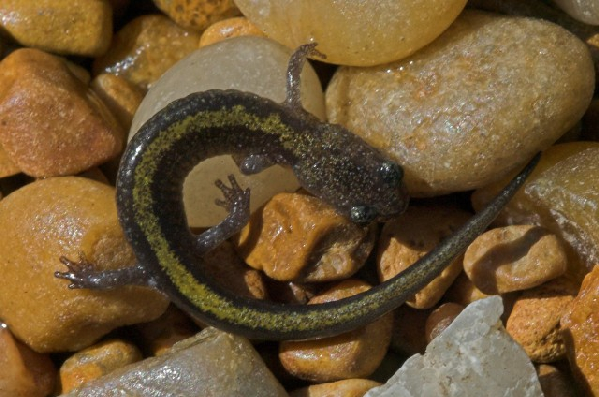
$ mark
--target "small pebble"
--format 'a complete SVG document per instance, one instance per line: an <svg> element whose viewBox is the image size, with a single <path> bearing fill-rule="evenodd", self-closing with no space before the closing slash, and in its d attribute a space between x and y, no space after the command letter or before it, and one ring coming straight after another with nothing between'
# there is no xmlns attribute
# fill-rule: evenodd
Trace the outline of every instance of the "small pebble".
<svg viewBox="0 0 599 397"><path fill-rule="evenodd" d="M61 366L59 372L60 376L61 394L69 392L75 388L95 379L99 378L117 369L141 360L142 356L138 348L130 342L113 338L112 340L106 340L82 350L69 357Z"/></svg>
<svg viewBox="0 0 599 397"><path fill-rule="evenodd" d="M426 321L424 329L427 342L429 343L446 329L461 312L464 308L464 306L454 303L449 302L442 305L432 311Z"/></svg>
<svg viewBox="0 0 599 397"><path fill-rule="evenodd" d="M378 261L378 273L381 281L389 280L416 262L427 253L437 246L443 239L453 234L455 230L469 219L473 215L456 207L432 206L411 206L400 216L388 222L384 226L379 240ZM407 300L407 304L414 308L423 309L433 307L439 300L462 270L462 257L460 256L443 270L441 274L413 297Z"/></svg>
<svg viewBox="0 0 599 397"><path fill-rule="evenodd" d="M139 337L137 340L146 355L154 356L158 356L167 352L175 343L193 336L198 332L198 328L192 321L188 315L173 305L170 305L166 311L156 320L135 325L135 329L139 332Z"/></svg>
<svg viewBox="0 0 599 397"><path fill-rule="evenodd" d="M106 291L94 291L83 289L68 289L68 282L54 277L54 271L67 271L58 259L62 256L77 261L81 252L99 269L111 269L132 265L134 257L117 220L114 188L87 178L74 177L38 179L0 200L0 227L3 231L0 235L0 269L3 285L0 291L0 316L9 326L14 335L38 352L76 351L89 345L113 329L122 325L154 320L166 309L168 302L164 295L148 288L130 286Z"/></svg>
<svg viewBox="0 0 599 397"><path fill-rule="evenodd" d="M220 20L240 14L233 0L152 0L158 8L183 28L201 31Z"/></svg>
<svg viewBox="0 0 599 397"><path fill-rule="evenodd" d="M388 313L376 321L358 329L333 337L314 340L300 341L284 341L280 343L279 352L279 358L284 368L295 377L313 382L331 382L345 379L366 377L376 370L385 355L391 339L393 319L392 313ZM364 292L370 288L365 282L354 280L344 280L329 290L311 299L308 304L318 304L337 300Z"/></svg>
<svg viewBox="0 0 599 397"><path fill-rule="evenodd" d="M48 355L37 353L32 350L27 346L14 338L8 329L4 324L0 323L0 396L5 397L44 397L50 395L54 390L57 372L51 359Z"/></svg>
<svg viewBox="0 0 599 397"><path fill-rule="evenodd" d="M559 239L547 230L537 226L527 225L513 225L490 230L475 239L465 252L464 259L464 270L470 280L485 294L502 294L514 291L526 290L563 275L567 267L567 255Z"/></svg>
<svg viewBox="0 0 599 397"><path fill-rule="evenodd" d="M90 82L90 88L94 91L116 118L124 131L129 131L134 114L144 97L144 92L124 78L114 74L99 74ZM123 136L123 140L127 139Z"/></svg>
<svg viewBox="0 0 599 397"><path fill-rule="evenodd" d="M464 272L461 272L444 295L445 300L465 306L477 300L485 298L491 295L485 294L477 288Z"/></svg>
<svg viewBox="0 0 599 397"><path fill-rule="evenodd" d="M324 383L312 385L292 391L289 395L291 397L362 397L366 392L372 388L380 385L380 383L371 380L363 379L348 379L330 383Z"/></svg>
<svg viewBox="0 0 599 397"><path fill-rule="evenodd" d="M241 16L239 17L229 18L215 23L208 27L203 33L200 39L200 47L213 44L230 38L244 36L252 36L265 37L265 34L245 17Z"/></svg>
<svg viewBox="0 0 599 397"><path fill-rule="evenodd" d="M271 0L236 0L237 6L249 20L265 31L267 35L291 48L311 42L319 43L318 49L327 56L326 62L345 65L366 66L381 64L406 57L431 42L452 23L465 6L466 0L386 1L375 0L354 2L341 2L333 0L322 0L315 3L298 1L286 2Z"/></svg>
<svg viewBox="0 0 599 397"><path fill-rule="evenodd" d="M525 350L532 361L538 363L547 363L557 361L565 357L566 351L560 325L560 319L577 292L575 286L569 281L564 278L559 278L523 292L516 300L506 324L506 330Z"/></svg>
<svg viewBox="0 0 599 397"><path fill-rule="evenodd" d="M329 121L344 125L372 145L380 148L404 168L406 185L412 196L430 196L482 187L521 167L538 151L547 148L579 121L591 99L594 88L594 67L585 44L565 30L551 23L538 20L466 11L437 40L405 60L367 69L339 68L326 91L326 105Z"/></svg>
<svg viewBox="0 0 599 397"><path fill-rule="evenodd" d="M198 48L200 36L199 32L189 31L179 27L170 19L162 15L146 15L135 18L116 33L108 50L103 56L94 60L93 69L94 74L106 73L119 75L145 91L154 82L168 69L179 60L185 57Z"/></svg>
<svg viewBox="0 0 599 397"><path fill-rule="evenodd" d="M256 211L235 240L237 250L247 263L254 268L262 271L268 276L276 280L323 281L338 280L348 278L363 266L374 245L375 227L360 227L337 213L335 209L325 204L319 199L309 195L300 193L280 193L273 197L260 211Z"/></svg>
<svg viewBox="0 0 599 397"><path fill-rule="evenodd" d="M575 393L572 379L570 379L570 376L563 371L553 366L545 364L542 364L537 367L537 371L544 397L574 397Z"/></svg>
<svg viewBox="0 0 599 397"><path fill-rule="evenodd" d="M35 49L18 49L0 62L0 143L12 162L28 175L39 177L73 175L116 156L122 146L122 132L115 118L97 96L69 71L68 67L57 57Z"/></svg>
<svg viewBox="0 0 599 397"><path fill-rule="evenodd" d="M129 137L136 133L144 122L169 103L191 93L213 89L234 89L250 92L277 102L283 102L286 95L286 71L292 50L270 40L259 37L238 37L203 47L178 63L166 72L147 94L135 115ZM256 175L246 176L241 174L237 166L230 156L217 156L197 165L191 172L184 185L184 202L190 226L199 228L212 226L221 221L226 215L226 211L221 207L211 205L216 198L221 198L222 194L213 184L217 178L224 180L232 173L242 187L251 189L252 195L250 203L252 212L260 207L276 193L283 191L296 191L299 185L291 170L278 166L273 166ZM308 63L301 74L302 92L302 103L305 109L320 118L324 118L324 101L320 82L312 67Z"/></svg>
<svg viewBox="0 0 599 397"><path fill-rule="evenodd" d="M29 46L55 53L89 57L96 57L102 55L108 48L112 35L112 8L107 0L3 0L0 4L0 29L23 46Z"/></svg>
<svg viewBox="0 0 599 397"><path fill-rule="evenodd" d="M103 377L90 382L63 397L123 397L123 393L129 396L161 396L178 397L201 396L251 397L286 397L287 393L265 366L263 361L247 339L219 331L213 328L208 328L192 338L179 342L168 352L159 356L146 359L124 368L118 369Z"/></svg>
<svg viewBox="0 0 599 397"><path fill-rule="evenodd" d="M585 278L578 294L570 304L565 314L561 319L561 326L563 330L563 337L566 343L566 349L573 374L584 388L588 395L593 396L599 395L599 357L599 266L595 266Z"/></svg>

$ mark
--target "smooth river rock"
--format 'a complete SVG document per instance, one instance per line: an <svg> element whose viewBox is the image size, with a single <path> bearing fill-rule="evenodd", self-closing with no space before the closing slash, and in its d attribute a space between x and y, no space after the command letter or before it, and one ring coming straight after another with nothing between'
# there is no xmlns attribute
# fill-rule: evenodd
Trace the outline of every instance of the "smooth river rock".
<svg viewBox="0 0 599 397"><path fill-rule="evenodd" d="M371 68L340 68L327 89L326 103L329 120L344 125L374 146L379 147L404 167L408 189L414 196L428 196L472 189L486 185L520 167L538 151L549 147L581 118L590 101L594 87L594 68L586 46L572 34L554 24L540 20L496 15L469 11L461 15L449 29L430 45L405 60Z"/></svg>

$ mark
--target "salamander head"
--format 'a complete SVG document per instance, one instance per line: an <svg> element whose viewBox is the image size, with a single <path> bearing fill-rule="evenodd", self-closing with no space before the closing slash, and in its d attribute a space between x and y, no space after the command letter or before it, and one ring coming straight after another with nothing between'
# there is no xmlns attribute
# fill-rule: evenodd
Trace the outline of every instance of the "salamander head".
<svg viewBox="0 0 599 397"><path fill-rule="evenodd" d="M384 221L402 213L408 205L409 197L403 183L403 170L398 164L385 157L376 149L369 146L360 138L337 125L323 124L318 138L321 138L322 144L316 150L312 140L311 149L303 153L294 167L294 172L304 188L336 208L338 212L357 223L364 224L373 221Z"/></svg>

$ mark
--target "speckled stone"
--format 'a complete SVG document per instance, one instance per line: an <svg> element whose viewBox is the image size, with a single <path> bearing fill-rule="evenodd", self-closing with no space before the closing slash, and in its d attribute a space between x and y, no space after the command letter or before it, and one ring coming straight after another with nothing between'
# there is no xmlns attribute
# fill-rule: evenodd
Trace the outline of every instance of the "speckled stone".
<svg viewBox="0 0 599 397"><path fill-rule="evenodd" d="M181 27L200 31L205 29L216 22L226 18L241 14L232 0L152 0L158 7L162 11L177 23Z"/></svg>
<svg viewBox="0 0 599 397"><path fill-rule="evenodd" d="M236 0L236 4L247 17L271 37L291 48L314 41L319 44L318 49L327 56L326 62L345 65L368 66L380 64L406 57L432 41L450 25L466 4L465 0L381 0L339 2L334 0L322 0L317 2L270 0Z"/></svg>
<svg viewBox="0 0 599 397"><path fill-rule="evenodd" d="M143 15L132 20L116 33L108 50L103 56L95 59L93 65L93 74L109 73L118 75L145 90L168 69L179 60L183 58L199 47L200 33L181 28L164 15Z"/></svg>
<svg viewBox="0 0 599 397"><path fill-rule="evenodd" d="M362 397L366 392L372 388L380 385L380 383L371 380L363 379L349 379L331 383L323 383L307 386L307 387L295 390L290 393L290 397Z"/></svg>
<svg viewBox="0 0 599 397"><path fill-rule="evenodd" d="M594 87L594 67L586 46L575 36L554 24L539 20L495 15L472 11L467 11L457 18L454 24L430 45L405 60L366 69L340 68L327 88L326 101L328 117L333 122L342 124L374 146L382 149L405 168L405 183L413 196L426 196L468 190L486 185L519 168L537 152L551 145L581 118L590 101Z"/></svg>
<svg viewBox="0 0 599 397"><path fill-rule="evenodd" d="M599 25L599 4L593 0L555 0L555 3L564 11L576 19L588 24L595 25Z"/></svg>
<svg viewBox="0 0 599 397"><path fill-rule="evenodd" d="M149 321L158 317L166 309L168 301L161 293L147 288L128 286L107 291L73 290L68 288L69 283L54 277L54 272L67 270L59 261L61 255L77 261L81 252L99 269L111 269L132 265L134 257L117 219L114 188L87 178L75 177L63 177L38 180L8 195L0 201L0 264L3 285L0 291L0 316L10 327L14 335L38 352L76 351L89 345L113 329L123 325Z"/></svg>
<svg viewBox="0 0 599 397"><path fill-rule="evenodd" d="M115 118L102 102L59 58L39 50L23 48L15 51L0 62L0 143L12 162L25 173L32 176L43 177L62 175L73 175L106 161L117 155L123 145L122 138L123 133Z"/></svg>
<svg viewBox="0 0 599 397"><path fill-rule="evenodd" d="M599 373L597 369L599 365L599 266L595 266L585 278L578 294L569 306L566 313L561 319L561 326L563 330L563 336L566 343L567 354L573 373L588 395L593 396L599 395Z"/></svg>
<svg viewBox="0 0 599 397"><path fill-rule="evenodd" d="M3 0L0 4L0 30L8 34L23 46L36 47L54 53L92 57L100 56L108 49L112 35L112 9L110 3L106 0Z"/></svg>

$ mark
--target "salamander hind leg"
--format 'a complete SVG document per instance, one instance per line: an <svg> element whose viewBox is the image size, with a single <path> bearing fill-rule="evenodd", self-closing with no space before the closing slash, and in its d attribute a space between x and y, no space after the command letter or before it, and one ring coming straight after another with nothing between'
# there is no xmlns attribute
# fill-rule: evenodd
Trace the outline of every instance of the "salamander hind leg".
<svg viewBox="0 0 599 397"><path fill-rule="evenodd" d="M109 289L127 285L133 285L154 286L155 283L143 266L138 265L111 270L98 270L94 264L87 260L86 256L81 252L78 261L74 261L62 256L59 261L69 269L65 272L55 271L54 276L59 279L70 281L69 289Z"/></svg>
<svg viewBox="0 0 599 397"><path fill-rule="evenodd" d="M286 105L296 110L303 109L301 102L301 73L308 56L314 56L322 59L326 59L325 55L316 49L317 43L310 43L298 47L292 55L289 61L287 72L286 96L285 105Z"/></svg>
<svg viewBox="0 0 599 397"><path fill-rule="evenodd" d="M249 221L250 211L250 189L243 190L239 185L233 175L229 175L230 187L226 185L220 180L215 181L216 186L220 189L223 194L223 199L219 199L215 200L215 204L225 208L229 213L225 219L215 226L209 229L197 237L196 242L196 252L201 255L215 248L227 239L239 232Z"/></svg>

